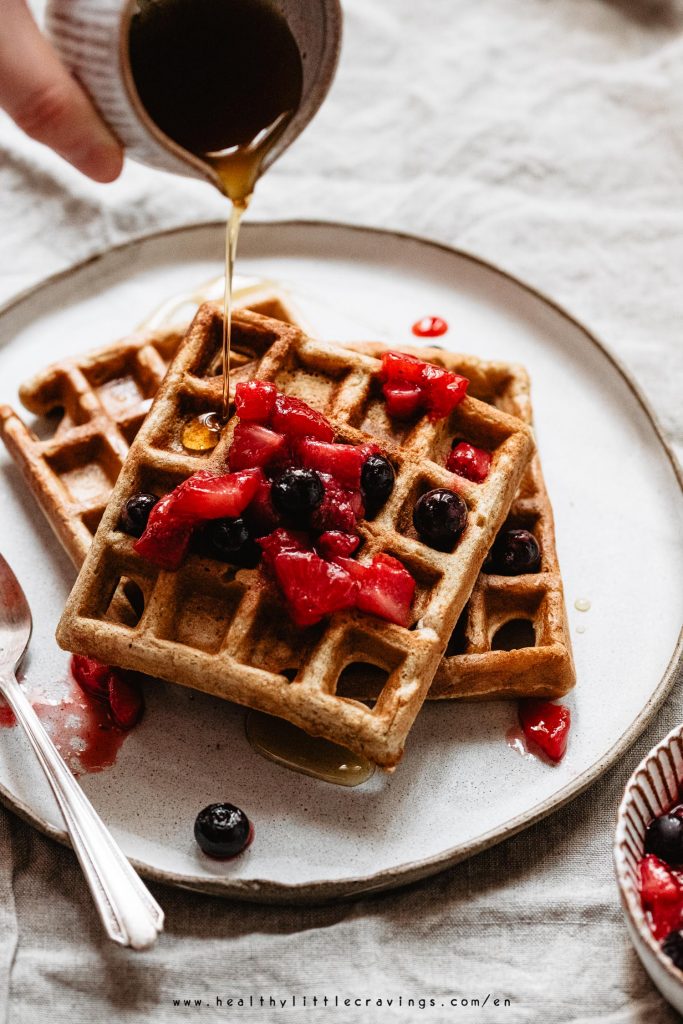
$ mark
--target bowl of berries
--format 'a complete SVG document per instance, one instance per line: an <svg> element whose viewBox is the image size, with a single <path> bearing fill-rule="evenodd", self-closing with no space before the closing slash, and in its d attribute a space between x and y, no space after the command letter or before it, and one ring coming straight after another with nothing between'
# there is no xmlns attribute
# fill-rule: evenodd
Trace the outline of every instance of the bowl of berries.
<svg viewBox="0 0 683 1024"><path fill-rule="evenodd" d="M648 974L662 994L679 1012L683 1014L683 724L676 728L648 753L629 779L619 810L614 848L614 860L621 901L628 929L637 952Z"/></svg>

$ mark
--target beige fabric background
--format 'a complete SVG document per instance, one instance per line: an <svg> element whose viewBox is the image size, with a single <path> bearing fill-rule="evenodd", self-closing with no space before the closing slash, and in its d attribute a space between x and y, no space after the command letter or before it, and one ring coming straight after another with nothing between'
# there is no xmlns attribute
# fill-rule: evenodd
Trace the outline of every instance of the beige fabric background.
<svg viewBox="0 0 683 1024"><path fill-rule="evenodd" d="M500 264L563 303L603 338L644 386L679 454L683 443L681 322L683 257L683 3L632 0L347 0L344 55L332 94L314 124L260 186L251 216L329 218L408 230L463 247ZM0 808L0 1021L23 1024L43 1019L61 1022L223 1020L317 1022L420 1021L666 1023L677 1019L652 988L628 942L612 878L610 848L615 812L626 777L643 752L683 717L680 679L662 713L618 767L568 808L487 854L407 890L337 906L292 910L244 906L159 888L169 925L156 950L136 957L105 944L72 856ZM119 182L107 188L91 184L16 131L0 114L0 301L47 274L147 230L222 216L223 203L204 186L130 165ZM227 1009L214 1001L236 995L435 998L435 1008ZM440 1008L452 998L486 998L510 998L511 1007ZM202 998L214 1007L173 1008L172 998Z"/></svg>

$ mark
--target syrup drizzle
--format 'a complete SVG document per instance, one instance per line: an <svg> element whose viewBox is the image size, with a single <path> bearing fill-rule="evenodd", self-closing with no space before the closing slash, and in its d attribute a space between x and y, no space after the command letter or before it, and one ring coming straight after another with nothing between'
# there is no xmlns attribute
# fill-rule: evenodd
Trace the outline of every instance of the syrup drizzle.
<svg viewBox="0 0 683 1024"><path fill-rule="evenodd" d="M375 766L368 760L330 741L310 736L287 721L251 709L245 717L245 731L249 742L255 751L273 762L296 772L334 784L354 788L364 783L374 774Z"/></svg>

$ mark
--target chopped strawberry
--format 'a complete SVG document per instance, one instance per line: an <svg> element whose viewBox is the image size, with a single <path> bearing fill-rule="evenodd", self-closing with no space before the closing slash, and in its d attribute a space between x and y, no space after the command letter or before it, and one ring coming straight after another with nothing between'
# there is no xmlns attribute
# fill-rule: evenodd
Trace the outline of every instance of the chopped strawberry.
<svg viewBox="0 0 683 1024"><path fill-rule="evenodd" d="M112 719L116 725L125 730L131 729L141 718L144 710L144 699L142 691L135 674L114 669L110 671L108 695Z"/></svg>
<svg viewBox="0 0 683 1024"><path fill-rule="evenodd" d="M332 560L338 557L347 558L356 550L360 542L360 537L339 531L326 531L319 536L316 542L316 547L321 556L329 560Z"/></svg>
<svg viewBox="0 0 683 1024"><path fill-rule="evenodd" d="M383 454L381 447L376 442L368 442L368 443L358 446L358 450L360 451L363 462L365 462L372 455L379 454Z"/></svg>
<svg viewBox="0 0 683 1024"><path fill-rule="evenodd" d="M382 354L382 365L379 378L387 382L400 382L406 384L423 385L423 374L426 363L414 356L396 351L390 351Z"/></svg>
<svg viewBox="0 0 683 1024"><path fill-rule="evenodd" d="M465 442L459 442L450 452L446 464L446 468L457 475L473 482L479 483L486 479L491 465L492 457L489 452Z"/></svg>
<svg viewBox="0 0 683 1024"><path fill-rule="evenodd" d="M236 413L242 421L255 422L264 424L269 422L274 409L277 392L276 386L270 382L258 380L237 383L235 394Z"/></svg>
<svg viewBox="0 0 683 1024"><path fill-rule="evenodd" d="M276 578L285 596L290 613L296 625L303 627L315 624L328 614L354 607L358 585L340 566L324 560L312 551L283 551L274 558L274 570Z"/></svg>
<svg viewBox="0 0 683 1024"><path fill-rule="evenodd" d="M74 654L71 659L71 669L74 679L85 693L99 700L108 702L109 680L112 671L110 667L88 657Z"/></svg>
<svg viewBox="0 0 683 1024"><path fill-rule="evenodd" d="M229 473L216 476L207 471L201 471L190 477L172 492L173 503L170 509L173 516L200 521L217 518L239 516L255 495L263 476L260 468L251 468L235 473ZM151 512L156 513L159 508L158 504Z"/></svg>
<svg viewBox="0 0 683 1024"><path fill-rule="evenodd" d="M361 492L344 489L335 478L326 473L320 473L325 489L325 494L322 502L314 511L311 518L311 522L314 529L321 532L332 531L339 531L347 533L354 532L357 521L364 515Z"/></svg>
<svg viewBox="0 0 683 1024"><path fill-rule="evenodd" d="M355 580L362 584L367 574L369 567L351 558L339 555L333 557L332 561L346 571Z"/></svg>
<svg viewBox="0 0 683 1024"><path fill-rule="evenodd" d="M283 459L287 455L288 447L285 437L266 427L256 423L245 423L239 422L235 429L228 457L230 470L234 471L266 466Z"/></svg>
<svg viewBox="0 0 683 1024"><path fill-rule="evenodd" d="M263 562L272 569L276 556L284 552L301 551L311 551L311 545L307 534L302 532L289 530L284 528L278 528L274 532L259 538L257 542L263 550Z"/></svg>
<svg viewBox="0 0 683 1024"><path fill-rule="evenodd" d="M364 459L360 448L353 445L339 443L335 444L316 440L312 438L305 438L296 447L296 453L303 467L330 474L345 488L355 490L360 488L361 471Z"/></svg>
<svg viewBox="0 0 683 1024"><path fill-rule="evenodd" d="M193 524L191 520L177 518L169 512L174 500L174 492L170 492L155 505L150 514L147 525L142 535L134 544L134 551L163 569L171 571L178 569L186 554L193 531Z"/></svg>
<svg viewBox="0 0 683 1024"><path fill-rule="evenodd" d="M393 417L400 420L407 420L423 411L425 402L423 389L416 385L393 383L385 383L382 389L388 414Z"/></svg>
<svg viewBox="0 0 683 1024"><path fill-rule="evenodd" d="M559 762L565 754L570 726L571 718L569 709L561 705L538 699L526 699L519 702L519 720L527 741L536 744L552 761Z"/></svg>
<svg viewBox="0 0 683 1024"><path fill-rule="evenodd" d="M388 555L382 554L375 556L370 565L366 566L360 582L360 590L357 597L357 607L362 611L376 615L398 625L407 627L410 623L410 611L415 592L416 582L410 573L400 561Z"/></svg>
<svg viewBox="0 0 683 1024"><path fill-rule="evenodd" d="M380 379L384 382L383 389L389 413L398 418L408 418L424 408L428 411L431 419L436 420L448 415L465 397L469 381L463 377L404 353L387 351L382 357Z"/></svg>
<svg viewBox="0 0 683 1024"><path fill-rule="evenodd" d="M273 505L271 498L272 482L264 478L260 481L256 492L244 514L253 536L257 538L269 533L276 529L281 520Z"/></svg>
<svg viewBox="0 0 683 1024"><path fill-rule="evenodd" d="M642 905L648 916L654 937L659 940L665 938L670 932L681 928L683 921L683 887L679 878L667 864L654 855L650 854L644 857L639 863L639 883Z"/></svg>
<svg viewBox="0 0 683 1024"><path fill-rule="evenodd" d="M271 424L274 429L283 434L291 441L306 437L312 437L321 441L330 442L334 440L334 432L326 418L299 399L278 393L276 397L274 410L271 420Z"/></svg>
<svg viewBox="0 0 683 1024"><path fill-rule="evenodd" d="M432 420L438 420L450 414L453 410L465 397L469 383L468 379L437 367L432 364L425 364L426 368L423 377L423 388L426 395L427 409Z"/></svg>

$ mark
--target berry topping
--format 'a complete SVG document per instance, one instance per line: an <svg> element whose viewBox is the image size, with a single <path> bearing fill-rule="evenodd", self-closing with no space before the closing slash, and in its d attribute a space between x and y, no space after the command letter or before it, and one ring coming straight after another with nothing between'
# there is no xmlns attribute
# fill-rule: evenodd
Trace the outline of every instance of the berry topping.
<svg viewBox="0 0 683 1024"><path fill-rule="evenodd" d="M307 469L288 469L273 483L271 495L274 507L281 515L301 517L308 520L310 513L322 503L325 491L320 475L315 470Z"/></svg>
<svg viewBox="0 0 683 1024"><path fill-rule="evenodd" d="M661 816L652 821L646 830L644 847L647 854L654 854L662 860L671 865L683 865L683 820L678 815L669 813Z"/></svg>
<svg viewBox="0 0 683 1024"><path fill-rule="evenodd" d="M261 469L250 469L238 473L216 476L204 470L191 476L155 505L150 515L146 529L134 546L136 552L165 570L176 570L183 561L190 542L194 526L204 520L238 516L252 499L264 478Z"/></svg>
<svg viewBox="0 0 683 1024"><path fill-rule="evenodd" d="M218 476L206 471L195 473L176 488L171 495L173 502L169 511L176 517L198 521L218 518L239 516L254 496L263 477L261 470L257 468L250 468L240 472L223 474Z"/></svg>
<svg viewBox="0 0 683 1024"><path fill-rule="evenodd" d="M145 492L139 492L130 497L125 504L121 515L120 524L122 530L135 537L140 537L146 528L151 510L159 501L158 496Z"/></svg>
<svg viewBox="0 0 683 1024"><path fill-rule="evenodd" d="M286 439L281 435L266 427L255 423L239 423L235 429L228 456L230 471L246 470L255 467L264 467L284 458L287 454L288 447Z"/></svg>
<svg viewBox="0 0 683 1024"><path fill-rule="evenodd" d="M91 697L107 702L109 698L109 678L111 674L111 668L91 658L74 654L71 659L71 670L74 678L83 691Z"/></svg>
<svg viewBox="0 0 683 1024"><path fill-rule="evenodd" d="M404 353L388 352L383 355L380 377L383 382L383 389L389 413L403 418L414 414L422 408L426 409L432 420L437 420L449 414L465 397L469 381L463 377Z"/></svg>
<svg viewBox="0 0 683 1024"><path fill-rule="evenodd" d="M273 505L271 496L272 488L272 482L264 478L260 483L252 500L244 513L253 536L257 538L269 533L275 529L280 524L280 518Z"/></svg>
<svg viewBox="0 0 683 1024"><path fill-rule="evenodd" d="M283 551L275 556L273 563L274 573L287 601L291 616L297 625L303 627L315 624L328 614L353 607L358 589L358 583L340 566L324 560L312 551Z"/></svg>
<svg viewBox="0 0 683 1024"><path fill-rule="evenodd" d="M85 693L107 704L114 724L125 731L131 728L141 719L144 709L144 698L138 681L137 674L110 667L95 660L79 655L73 655L71 661L71 669L75 680Z"/></svg>
<svg viewBox="0 0 683 1024"><path fill-rule="evenodd" d="M172 514L173 492L162 499L154 508L144 532L134 545L134 551L163 569L170 571L177 570L183 561L188 549L194 525L191 520L175 518Z"/></svg>
<svg viewBox="0 0 683 1024"><path fill-rule="evenodd" d="M277 389L274 384L264 381L257 380L246 382L237 383L235 394L235 402L236 412L240 419L246 422L268 423L274 410L277 393Z"/></svg>
<svg viewBox="0 0 683 1024"><path fill-rule="evenodd" d="M504 529L498 535L491 549L490 556L484 566L485 571L489 573L510 576L537 572L540 567L541 556L539 546L534 536L529 531L522 529Z"/></svg>
<svg viewBox="0 0 683 1024"><path fill-rule="evenodd" d="M363 463L363 455L359 447L347 444L322 442L311 438L306 438L297 445L296 452L301 463L304 467L331 475L345 488L353 490L360 488L361 474Z"/></svg>
<svg viewBox="0 0 683 1024"><path fill-rule="evenodd" d="M311 521L313 528L321 532L330 531L339 531L351 533L355 530L356 523L364 515L364 508L360 491L348 490L342 487L332 476L324 473L320 475L324 485L324 496L322 504L314 511Z"/></svg>
<svg viewBox="0 0 683 1024"><path fill-rule="evenodd" d="M263 552L263 559L266 565L272 568L276 557L283 552L302 551L311 551L311 546L306 533L279 528L272 533L266 536L259 538L257 542Z"/></svg>
<svg viewBox="0 0 683 1024"><path fill-rule="evenodd" d="M446 462L446 468L457 475L476 483L480 483L487 478L492 459L491 454L487 451L465 442L455 442Z"/></svg>
<svg viewBox="0 0 683 1024"><path fill-rule="evenodd" d="M642 905L649 917L651 929L655 938L661 940L680 927L683 922L683 887L679 878L664 862L650 853L639 862L639 883Z"/></svg>
<svg viewBox="0 0 683 1024"><path fill-rule="evenodd" d="M683 970L683 932L679 931L672 931L666 938L662 945L662 950L672 961L679 970Z"/></svg>
<svg viewBox="0 0 683 1024"><path fill-rule="evenodd" d="M321 441L330 442L334 441L334 431L324 416L316 411L299 399L278 393L275 400L274 410L271 419L273 429L283 434L291 441L306 437L312 437Z"/></svg>
<svg viewBox="0 0 683 1024"><path fill-rule="evenodd" d="M223 518L208 522L203 532L203 548L207 556L244 567L251 568L256 566L259 562L261 553L259 548L252 537L246 522L243 518Z"/></svg>
<svg viewBox="0 0 683 1024"><path fill-rule="evenodd" d="M440 550L450 550L464 529L467 522L468 510L464 501L456 492L443 488L437 488L422 495L416 503L413 512L413 523L422 540L434 548Z"/></svg>
<svg viewBox="0 0 683 1024"><path fill-rule="evenodd" d="M356 536L340 531L326 531L319 536L316 542L316 547L320 555L329 560L333 560L339 557L346 558L350 557L357 548L360 542L360 538Z"/></svg>
<svg viewBox="0 0 683 1024"><path fill-rule="evenodd" d="M437 316L425 316L413 324L412 329L412 333L418 337L438 337L444 335L448 330L448 323L443 319Z"/></svg>
<svg viewBox="0 0 683 1024"><path fill-rule="evenodd" d="M125 730L131 729L140 719L144 711L144 700L142 690L133 673L125 673L115 670L111 670L109 680L109 690L108 695L111 714L115 724Z"/></svg>
<svg viewBox="0 0 683 1024"><path fill-rule="evenodd" d="M424 411L425 404L423 391L418 385L385 383L382 389L388 414L395 419L407 420Z"/></svg>
<svg viewBox="0 0 683 1024"><path fill-rule="evenodd" d="M520 700L518 713L520 723L527 741L536 744L551 760L558 762L565 755L571 719L569 708L539 699Z"/></svg>
<svg viewBox="0 0 683 1024"><path fill-rule="evenodd" d="M204 808L197 816L194 826L194 837L204 853L214 858L225 859L237 856L249 845L253 838L253 827L243 810L229 803L214 803Z"/></svg>
<svg viewBox="0 0 683 1024"><path fill-rule="evenodd" d="M373 614L401 626L407 627L410 623L410 610L414 596L416 584L412 576L399 560L384 554L380 554L375 557L370 565L365 567L360 582L360 590L356 599L357 607L362 611Z"/></svg>
<svg viewBox="0 0 683 1024"><path fill-rule="evenodd" d="M361 486L365 504L369 513L374 514L385 504L394 487L395 477L393 466L386 457L380 454L371 454L366 460L362 468L361 477Z"/></svg>

